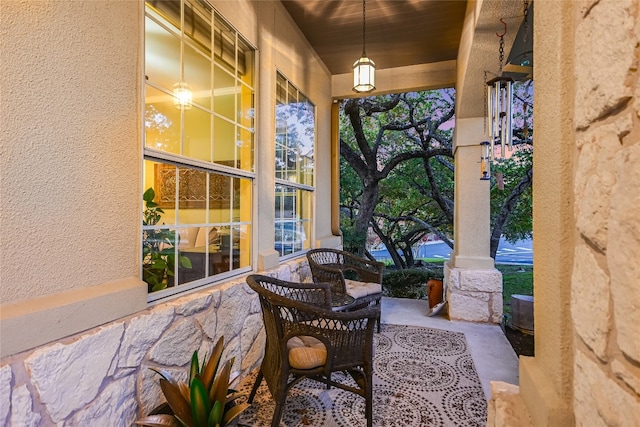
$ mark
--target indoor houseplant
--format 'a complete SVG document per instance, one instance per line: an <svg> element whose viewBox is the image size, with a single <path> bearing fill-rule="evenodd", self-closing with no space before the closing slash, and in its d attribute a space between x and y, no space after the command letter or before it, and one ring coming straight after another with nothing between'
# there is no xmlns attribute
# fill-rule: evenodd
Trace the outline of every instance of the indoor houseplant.
<svg viewBox="0 0 640 427"><path fill-rule="evenodd" d="M143 253L142 257L143 267L143 280L148 283L149 293L163 289L174 284L172 282L175 275L175 264L176 256L175 252L176 236L176 231L169 229L154 229L143 229ZM143 214L143 226L154 226L158 224L164 212L154 200L155 196L155 191L150 186L143 195L143 200L145 204L145 208ZM192 268L190 259L183 255L178 254L178 261L181 267L186 268Z"/></svg>

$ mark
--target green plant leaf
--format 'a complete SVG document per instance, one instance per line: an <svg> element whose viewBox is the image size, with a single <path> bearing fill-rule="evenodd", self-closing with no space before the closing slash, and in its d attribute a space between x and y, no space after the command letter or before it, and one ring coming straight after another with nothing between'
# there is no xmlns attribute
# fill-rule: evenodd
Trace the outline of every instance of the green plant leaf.
<svg viewBox="0 0 640 427"><path fill-rule="evenodd" d="M208 427L213 427L220 424L222 420L223 412L223 408L222 404L218 401L216 401L213 405L212 409L209 415L208 422Z"/></svg>
<svg viewBox="0 0 640 427"><path fill-rule="evenodd" d="M163 259L159 258L160 259L155 259L152 265L152 268L158 270L162 270L166 268L167 267L167 263Z"/></svg>
<svg viewBox="0 0 640 427"><path fill-rule="evenodd" d="M197 349L193 354L191 360L190 370L189 375L189 385L191 385L193 380L200 373L199 370L199 363Z"/></svg>
<svg viewBox="0 0 640 427"><path fill-rule="evenodd" d="M143 200L146 202L152 201L155 197L155 192L153 188L151 187L150 187L144 192L143 196Z"/></svg>
<svg viewBox="0 0 640 427"><path fill-rule="evenodd" d="M179 260L180 264L183 268L192 268L192 264L190 259L186 256L179 256Z"/></svg>
<svg viewBox="0 0 640 427"><path fill-rule="evenodd" d="M160 386L165 397L174 414L188 426L193 426L194 422L190 405L181 393L179 385L168 381L164 379L160 379Z"/></svg>
<svg viewBox="0 0 640 427"><path fill-rule="evenodd" d="M205 387L208 391L211 398L211 388L213 384L214 380L224 348L224 337L220 337L214 347L207 363L205 367L202 372L202 380Z"/></svg>
<svg viewBox="0 0 640 427"><path fill-rule="evenodd" d="M167 287L165 283L161 283L152 287L152 292L154 292L165 289Z"/></svg>
<svg viewBox="0 0 640 427"><path fill-rule="evenodd" d="M195 427L207 427L208 420L211 410L211 406L207 392L202 382L198 378L194 378L191 383L191 409Z"/></svg>

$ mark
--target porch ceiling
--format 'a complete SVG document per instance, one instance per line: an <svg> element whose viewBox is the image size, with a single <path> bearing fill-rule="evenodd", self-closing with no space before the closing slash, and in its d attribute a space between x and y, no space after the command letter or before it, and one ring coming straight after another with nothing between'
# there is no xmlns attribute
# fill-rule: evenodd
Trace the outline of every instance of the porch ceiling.
<svg viewBox="0 0 640 427"><path fill-rule="evenodd" d="M374 60L378 69L384 69L452 60L457 59L467 4L467 0L366 0L366 54ZM362 51L362 2L358 0L282 0L283 4L332 74L350 73L354 62L359 58Z"/></svg>

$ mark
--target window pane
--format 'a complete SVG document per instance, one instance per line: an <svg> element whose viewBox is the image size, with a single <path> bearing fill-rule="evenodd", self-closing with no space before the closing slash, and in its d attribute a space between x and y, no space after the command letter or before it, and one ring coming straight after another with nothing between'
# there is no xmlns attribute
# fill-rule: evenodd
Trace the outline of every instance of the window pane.
<svg viewBox="0 0 640 427"><path fill-rule="evenodd" d="M276 186L275 239L275 249L283 256L298 252L311 247L311 201L312 192L291 187L285 186Z"/></svg>
<svg viewBox="0 0 640 427"><path fill-rule="evenodd" d="M180 64L181 47L179 38L177 36L161 26L151 19L147 17L145 21L145 74L148 81L171 92L174 83L181 81Z"/></svg>
<svg viewBox="0 0 640 427"><path fill-rule="evenodd" d="M214 117L214 162L228 166L235 167L234 156L235 158L235 125L232 123L219 117Z"/></svg>
<svg viewBox="0 0 640 427"><path fill-rule="evenodd" d="M211 124L212 114L195 107L184 111L185 123L184 155L194 159L207 161L211 161L212 151Z"/></svg>
<svg viewBox="0 0 640 427"><path fill-rule="evenodd" d="M239 40L238 45L238 75L242 81L250 86L254 86L253 76L254 62L254 54L253 49L250 48L249 45L241 40Z"/></svg>
<svg viewBox="0 0 640 427"><path fill-rule="evenodd" d="M218 114L222 115L231 120L235 120L235 104L236 82L233 76L216 65L214 68L214 111Z"/></svg>
<svg viewBox="0 0 640 427"><path fill-rule="evenodd" d="M172 153L180 154L181 128L181 118L180 111L173 106L173 97L146 84L145 105L145 147Z"/></svg>
<svg viewBox="0 0 640 427"><path fill-rule="evenodd" d="M180 284L196 282L209 283L205 278L251 266L252 179L223 174L214 169L216 164L253 171L254 122L254 51L222 17L216 14L208 3L197 0L159 0L145 3L145 51L146 95L144 162L143 168L146 197L154 199L144 203L143 248L159 241L155 255L148 249L143 257L144 279L148 281L150 292ZM173 87L178 83L186 90L191 102L178 103ZM177 154L172 164L158 158L156 150Z"/></svg>
<svg viewBox="0 0 640 427"><path fill-rule="evenodd" d="M237 99L238 113L237 111L238 122L243 126L252 130L254 126L254 100L253 91L245 85L240 85L240 91L238 94Z"/></svg>
<svg viewBox="0 0 640 427"><path fill-rule="evenodd" d="M209 52L209 58L211 55L211 15L212 11L210 6L204 2L197 2L195 3L185 2L185 6L184 10L185 14L185 26L184 31L189 40L195 44L200 49L206 52Z"/></svg>
<svg viewBox="0 0 640 427"><path fill-rule="evenodd" d="M245 129L239 128L239 138L236 143L236 155L239 162L239 167L244 170L253 171L254 159L254 133Z"/></svg>
<svg viewBox="0 0 640 427"><path fill-rule="evenodd" d="M230 212L232 200L232 190L231 183L232 179L230 176L216 173L209 173L209 221L212 223L227 223L232 220Z"/></svg>
<svg viewBox="0 0 640 427"><path fill-rule="evenodd" d="M185 44L184 49L184 80L191 87L192 93L192 100L207 109L211 109L211 96L212 91L211 72L211 60L207 58L201 53L189 46Z"/></svg>

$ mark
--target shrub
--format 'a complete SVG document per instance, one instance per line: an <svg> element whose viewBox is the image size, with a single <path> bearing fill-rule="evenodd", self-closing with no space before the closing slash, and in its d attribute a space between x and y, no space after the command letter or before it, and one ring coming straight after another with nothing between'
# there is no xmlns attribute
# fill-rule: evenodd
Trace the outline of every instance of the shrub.
<svg viewBox="0 0 640 427"><path fill-rule="evenodd" d="M442 279L442 272L424 268L412 268L414 269L393 270L388 272L384 275L382 284L383 288L383 295L386 296L400 298L427 299L426 286L427 281L433 278L438 279Z"/></svg>

